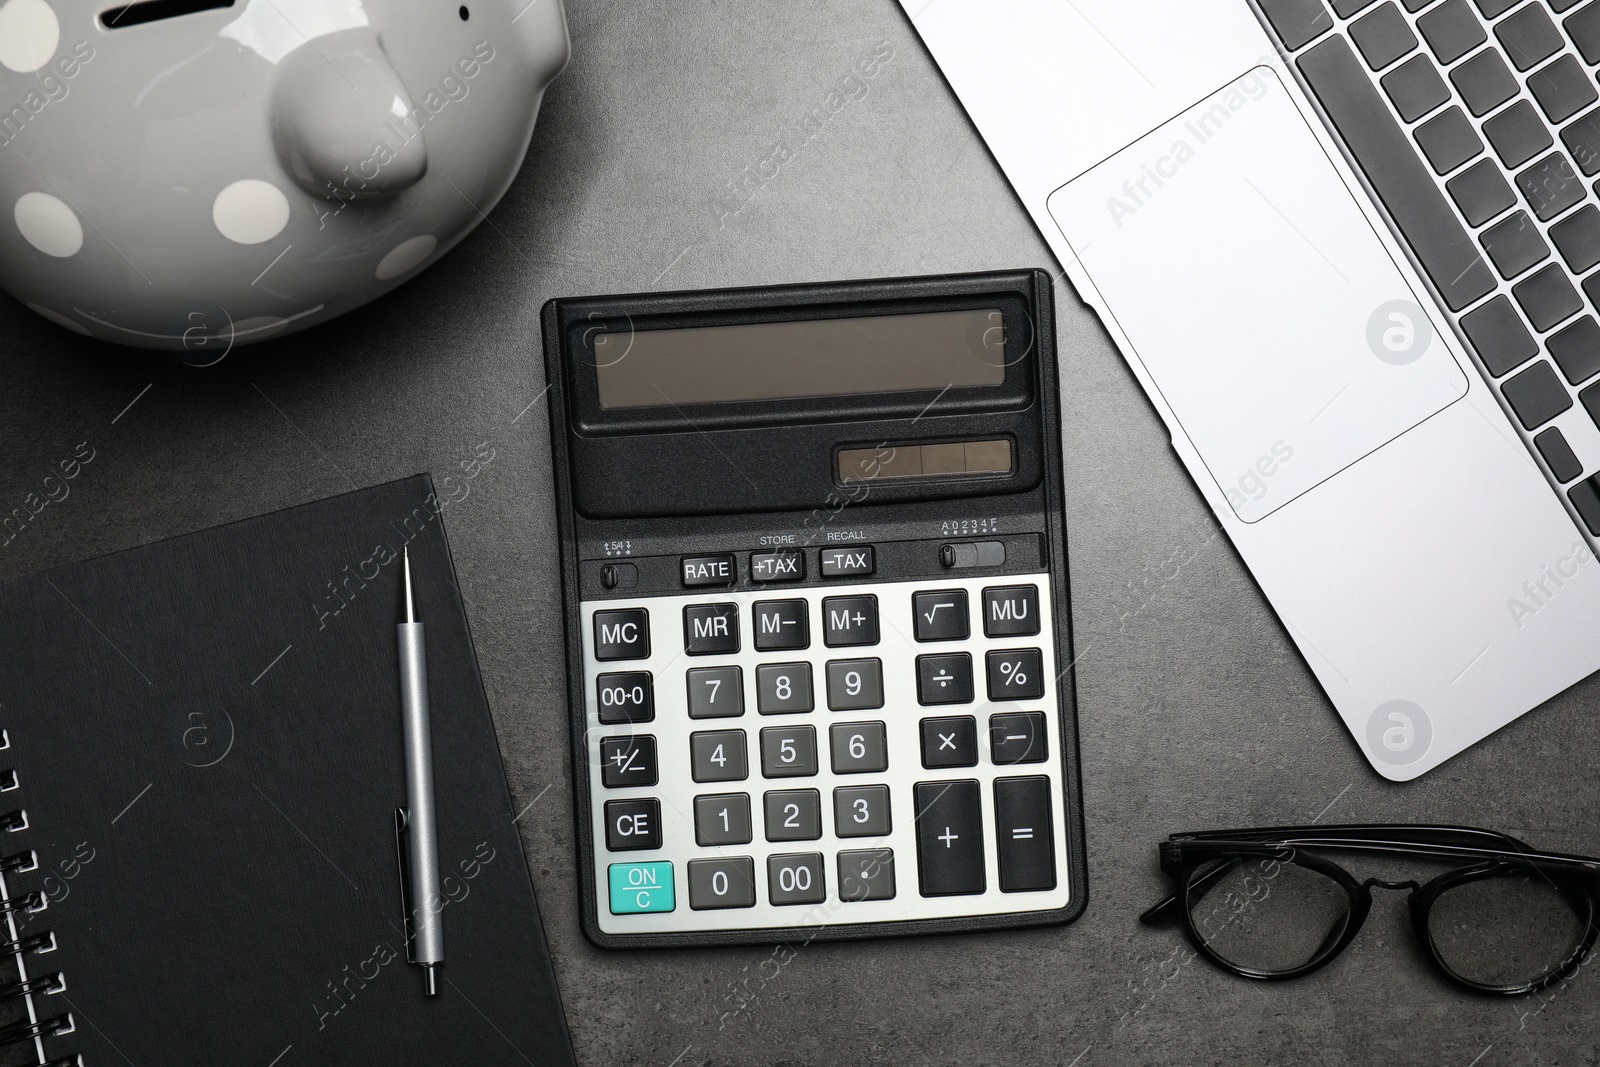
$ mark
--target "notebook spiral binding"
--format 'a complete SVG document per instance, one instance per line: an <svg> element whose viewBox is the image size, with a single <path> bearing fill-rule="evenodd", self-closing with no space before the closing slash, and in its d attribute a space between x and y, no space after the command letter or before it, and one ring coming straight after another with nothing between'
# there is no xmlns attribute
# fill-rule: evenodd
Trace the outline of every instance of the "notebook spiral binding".
<svg viewBox="0 0 1600 1067"><path fill-rule="evenodd" d="M0 957L9 956L15 960L19 980L0 985L0 1002L21 999L26 1003L27 1019L0 1027L0 1048L28 1043L33 1043L40 1067L83 1067L82 1057L75 1053L47 1060L42 1038L71 1034L76 1028L70 1011L52 1015L35 999L65 990L65 977L59 972L29 977L24 956L51 952L57 947L53 930L21 937L17 929L15 917L19 912L35 912L45 910L49 901L43 892L34 891L13 896L5 875L36 870L39 865L37 854L31 848L0 855L0 916L9 939L0 942ZM16 832L29 827L27 810L20 807L0 812L0 832ZM20 786L15 769L0 769L0 792L8 792ZM0 730L0 751L11 747L7 731Z"/></svg>

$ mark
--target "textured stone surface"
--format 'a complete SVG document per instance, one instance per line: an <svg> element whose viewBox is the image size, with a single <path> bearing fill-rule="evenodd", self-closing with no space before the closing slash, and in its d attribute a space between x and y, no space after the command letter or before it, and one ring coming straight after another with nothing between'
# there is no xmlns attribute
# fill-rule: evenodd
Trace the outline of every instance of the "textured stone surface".
<svg viewBox="0 0 1600 1067"><path fill-rule="evenodd" d="M1090 884L1090 910L1075 926L1044 931L817 946L775 956L769 948L610 953L593 948L579 932L550 476L538 311L549 297L1041 266L1054 263L894 4L886 0L793 0L789 2L568 0L574 60L549 94L528 164L500 208L454 253L398 291L328 327L235 353L209 369L87 343L0 297L0 512L16 507L81 440L97 449L65 500L48 506L0 552L0 576L16 575L426 469L460 497L444 511L517 806L532 804L521 825L581 1062L600 1065L944 1063L1171 1064L1577 1064L1600 1058L1600 984L1587 972L1549 1001L1470 998L1436 980L1414 947L1400 894L1382 894L1362 935L1341 960L1305 981L1269 986L1234 980L1189 957L1177 933L1140 928L1136 916L1162 892L1153 846L1168 831L1217 825L1400 820L1463 822L1512 831L1548 848L1600 853L1600 801L1591 764L1600 747L1600 685L1592 679L1411 786L1387 784L1368 768L1170 451L1159 423L1093 317L1064 285L1057 288ZM876 77L806 142L799 123L882 41L894 51ZM792 148L785 164L761 167L780 138ZM495 458L466 478L480 441Z"/></svg>

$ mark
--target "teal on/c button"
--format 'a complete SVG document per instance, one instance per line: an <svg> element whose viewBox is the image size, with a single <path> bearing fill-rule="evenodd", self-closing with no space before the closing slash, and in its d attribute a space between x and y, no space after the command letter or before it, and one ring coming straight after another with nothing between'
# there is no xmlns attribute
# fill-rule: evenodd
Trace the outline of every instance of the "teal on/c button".
<svg viewBox="0 0 1600 1067"><path fill-rule="evenodd" d="M610 912L618 915L674 911L675 905L673 864L669 861L612 864L608 867Z"/></svg>

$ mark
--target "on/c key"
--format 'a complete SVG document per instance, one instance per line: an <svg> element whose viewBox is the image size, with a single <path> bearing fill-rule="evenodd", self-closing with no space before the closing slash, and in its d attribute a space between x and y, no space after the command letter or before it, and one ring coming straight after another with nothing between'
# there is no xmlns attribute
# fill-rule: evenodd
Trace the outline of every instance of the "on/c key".
<svg viewBox="0 0 1600 1067"><path fill-rule="evenodd" d="M980 786L976 780L918 782L913 789L919 866L919 888L923 897L980 894L986 890Z"/></svg>

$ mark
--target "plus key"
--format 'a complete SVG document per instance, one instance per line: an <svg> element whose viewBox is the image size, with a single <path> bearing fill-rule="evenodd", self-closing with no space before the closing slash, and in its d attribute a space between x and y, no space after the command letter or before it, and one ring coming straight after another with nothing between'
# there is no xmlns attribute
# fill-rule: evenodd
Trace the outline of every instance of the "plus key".
<svg viewBox="0 0 1600 1067"><path fill-rule="evenodd" d="M917 783L913 789L919 869L919 889L923 897L981 894L986 888L980 785L974 780Z"/></svg>

